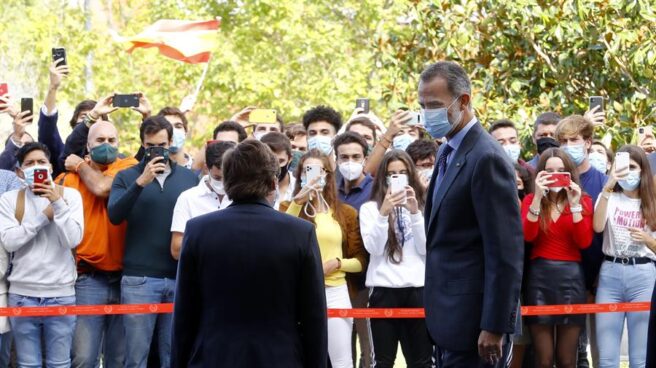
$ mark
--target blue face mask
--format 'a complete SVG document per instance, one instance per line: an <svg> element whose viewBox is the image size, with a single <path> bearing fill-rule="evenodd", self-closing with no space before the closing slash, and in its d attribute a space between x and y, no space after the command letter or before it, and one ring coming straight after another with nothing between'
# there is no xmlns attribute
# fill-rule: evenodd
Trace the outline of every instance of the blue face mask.
<svg viewBox="0 0 656 368"><path fill-rule="evenodd" d="M36 166L33 166L22 169L24 177L25 184L28 186L34 186L35 170L39 169L48 171L48 176L47 180L51 181L52 183L52 180L50 172L50 168L47 166L34 165Z"/></svg>
<svg viewBox="0 0 656 368"><path fill-rule="evenodd" d="M591 152L588 157L591 165L594 168L598 171L605 174L607 171L607 156L604 154L597 152Z"/></svg>
<svg viewBox="0 0 656 368"><path fill-rule="evenodd" d="M569 145L561 146L562 148L569 156L577 167L586 159L585 142L577 145Z"/></svg>
<svg viewBox="0 0 656 368"><path fill-rule="evenodd" d="M520 146L517 144L509 144L511 145L507 145L503 146L504 150L511 160L514 163L518 162L519 157L521 150Z"/></svg>
<svg viewBox="0 0 656 368"><path fill-rule="evenodd" d="M627 179L619 180L618 183L623 190L627 191L631 191L635 190L639 187L641 180L641 172L639 171L629 171L629 173L626 178Z"/></svg>
<svg viewBox="0 0 656 368"><path fill-rule="evenodd" d="M179 151L183 146L185 142L186 138L186 132L182 129L173 129L172 146L171 144L170 150L173 154Z"/></svg>
<svg viewBox="0 0 656 368"><path fill-rule="evenodd" d="M429 109L421 109L422 118L421 118L427 131L433 138L438 139L445 137L452 129L454 127L448 118L448 109L461 97L457 97L447 108ZM460 116L455 120L460 121L462 114L462 110Z"/></svg>
<svg viewBox="0 0 656 368"><path fill-rule="evenodd" d="M329 155L332 151L332 138L327 136L318 135L308 138L308 150L317 149L326 155Z"/></svg>
<svg viewBox="0 0 656 368"><path fill-rule="evenodd" d="M393 138L393 147L394 149L403 150L405 151L408 146L414 141L414 138L408 134L404 134Z"/></svg>

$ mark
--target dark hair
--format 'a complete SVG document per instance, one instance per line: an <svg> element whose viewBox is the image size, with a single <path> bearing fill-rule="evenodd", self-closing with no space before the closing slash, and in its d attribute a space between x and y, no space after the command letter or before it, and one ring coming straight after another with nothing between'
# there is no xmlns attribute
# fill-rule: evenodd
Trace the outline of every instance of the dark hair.
<svg viewBox="0 0 656 368"><path fill-rule="evenodd" d="M345 216L344 209L344 204L338 199L335 175L328 156L317 149L312 149L303 155L300 160L295 171L295 176L297 179L294 187L293 196L296 196L300 192L303 172L303 167L306 160L311 158L320 160L322 163L326 173L326 177L325 180L326 184L322 190L322 194L333 213L333 218L339 223L342 230L343 236L347 236L344 233ZM313 223L315 223L313 218L308 217L303 211L300 215L300 217Z"/></svg>
<svg viewBox="0 0 656 368"><path fill-rule="evenodd" d="M51 155L49 150L47 146L39 142L32 142L24 144L16 153L16 156L19 166L23 166L22 165L26 156L30 153L38 150L43 151L49 161L51 156Z"/></svg>
<svg viewBox="0 0 656 368"><path fill-rule="evenodd" d="M453 98L457 98L465 94L471 96L471 83L469 77L464 69L457 63L450 61L440 61L426 67L422 72L420 76L421 82L426 83L430 82L438 77L446 81L448 90L450 94Z"/></svg>
<svg viewBox="0 0 656 368"><path fill-rule="evenodd" d="M164 116L168 115L172 115L176 116L180 118L184 127L185 131L188 132L188 121L185 115L182 111L175 107L173 107L167 106L160 110L157 115Z"/></svg>
<svg viewBox="0 0 656 368"><path fill-rule="evenodd" d="M156 134L162 130L166 130L168 136L168 140L171 141L173 133L173 127L171 123L166 119L163 116L157 115L146 118L143 122L140 127L140 137L143 144L146 135L151 135Z"/></svg>
<svg viewBox="0 0 656 368"><path fill-rule="evenodd" d="M205 155L205 161L208 169L214 166L218 169L221 169L223 156L228 150L235 147L236 143L228 141L226 142L217 142L209 144L206 148Z"/></svg>
<svg viewBox="0 0 656 368"><path fill-rule="evenodd" d="M337 111L332 108L328 106L320 105L309 110L304 114L302 119L303 125L306 131L308 130L310 124L321 121L325 121L333 126L336 132L338 132L342 125L342 120L341 116Z"/></svg>
<svg viewBox="0 0 656 368"><path fill-rule="evenodd" d="M89 111L93 109L97 103L96 101L92 100L84 100L76 106L70 121L69 120L69 124L73 129L77 125L80 114L84 111ZM104 114L100 116L101 121L102 120L108 121L108 115Z"/></svg>
<svg viewBox="0 0 656 368"><path fill-rule="evenodd" d="M548 160L555 157L561 159L563 163L566 172L570 173L571 181L577 184L580 184L579 177L576 166L569 156L569 155L559 148L549 148L541 154L536 170L537 173L544 171ZM547 227L552 223L552 219L551 215L554 204L547 196L544 196L541 202L541 208L540 225L543 231L547 232ZM555 203L563 202L567 200L567 193L564 189L557 193L557 200ZM583 214L587 213L585 208ZM582 192L582 197L585 195Z"/></svg>
<svg viewBox="0 0 656 368"><path fill-rule="evenodd" d="M614 159L613 154L614 154L612 150L608 147L601 141L600 140L596 140L592 142L591 147L595 145L599 145L603 147L605 150L608 162L608 163L612 163Z"/></svg>
<svg viewBox="0 0 656 368"><path fill-rule="evenodd" d="M435 141L431 140L422 139L418 139L411 143L406 149L406 153L411 157L412 161L416 164L418 161L426 159L432 156L436 159L437 151L439 147Z"/></svg>
<svg viewBox="0 0 656 368"><path fill-rule="evenodd" d="M364 156L367 156L368 150L368 145L366 141L359 133L347 131L341 134L337 135L333 142L334 151L337 156L338 152L338 147L342 145L354 143L358 144L362 147Z"/></svg>
<svg viewBox="0 0 656 368"><path fill-rule="evenodd" d="M656 189L654 185L654 180L649 161L644 151L641 147L634 145L624 145L616 152L628 152L630 159L638 163L641 169L641 179L639 187L639 193L641 200L641 210L643 218L648 226L652 229L656 229ZM623 188L617 183L614 188L614 192L621 192Z"/></svg>
<svg viewBox="0 0 656 368"><path fill-rule="evenodd" d="M298 136L304 136L308 135L302 123L298 123L294 124L288 125L284 132L287 137L291 140L295 139Z"/></svg>
<svg viewBox="0 0 656 368"><path fill-rule="evenodd" d="M239 144L233 149L227 151L223 156L223 162L222 166L223 178L226 194L234 201L249 201L260 200L266 197L274 188L274 183L278 175L280 169L277 157L273 153L267 146L259 141L250 139Z"/></svg>
<svg viewBox="0 0 656 368"><path fill-rule="evenodd" d="M515 130L517 133L517 129L515 124L511 121L507 119L502 119L493 122L488 131L491 134L496 130L503 128L511 128Z"/></svg>
<svg viewBox="0 0 656 368"><path fill-rule="evenodd" d="M214 129L212 138L215 139L218 133L232 131L237 132L238 136L238 140L241 144L247 137L247 134L244 128L237 122L228 120L221 123Z"/></svg>
<svg viewBox="0 0 656 368"><path fill-rule="evenodd" d="M526 168L518 163L514 163L514 168L519 174L519 176L523 184L524 188L524 194L534 193L534 179L532 173Z"/></svg>
<svg viewBox="0 0 656 368"><path fill-rule="evenodd" d="M537 131L538 126L543 125L557 125L560 120L561 120L561 116L558 113L554 112L546 112L541 114L536 118L533 129L533 137Z"/></svg>
<svg viewBox="0 0 656 368"><path fill-rule="evenodd" d="M292 156L292 151L291 144L289 138L285 134L277 132L271 132L266 134L261 138L261 142L267 145L274 153L278 152L285 151L290 159Z"/></svg>
<svg viewBox="0 0 656 368"><path fill-rule="evenodd" d="M401 162L406 166L408 179L408 185L413 188L421 212L425 205L425 191L419 179L415 165L411 158L405 151L399 150L391 150L385 154L382 161L377 170L377 174L374 180L371 197L371 200L376 202L379 209L382 205L388 190L387 177L387 170L390 164L397 161ZM386 246L387 259L394 264L399 264L403 258L403 249L396 236L395 225L392 215L387 217L389 222L388 231L388 238Z"/></svg>
<svg viewBox="0 0 656 368"><path fill-rule="evenodd" d="M372 130L372 132L373 138L375 143L377 139L377 127L369 118L365 117L358 117L353 119L347 124L345 131L350 131L351 126L356 125L361 125Z"/></svg>

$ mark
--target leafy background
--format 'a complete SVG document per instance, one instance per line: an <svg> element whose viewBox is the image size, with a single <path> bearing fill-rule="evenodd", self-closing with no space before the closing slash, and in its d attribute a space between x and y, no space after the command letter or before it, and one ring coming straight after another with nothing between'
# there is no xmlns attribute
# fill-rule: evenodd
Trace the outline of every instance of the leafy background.
<svg viewBox="0 0 656 368"><path fill-rule="evenodd" d="M467 1L413 1L367 0L360 1L222 0L137 1L133 0L4 0L0 6L0 81L8 81L14 97L31 96L42 102L47 85L47 69L53 45L66 47L71 72L58 97L61 113L59 126L64 136L71 130L67 125L74 105L84 98L97 98L115 91L125 92L144 91L156 110L166 105L178 105L183 97L191 93L203 66L185 64L162 57L154 50L138 50L128 55L125 45L112 41L111 32L130 37L160 18L202 20L221 17L222 23L208 75L192 115L192 142L198 145L210 135L214 126L243 107L253 105L278 109L287 122L298 121L305 110L317 104L328 104L349 117L357 97L371 97L373 110L385 121L400 105L418 109L416 92L419 73L427 64L444 58L458 61L469 71L474 87L474 106L483 124L505 117L518 123L527 152L531 146L530 131L536 116L545 111L557 111L564 115L585 112L590 95L605 96L608 124L597 131L615 146L631 141L635 127L654 123L654 67L656 63L656 14L653 3L645 0ZM138 115L122 110L111 117L120 127L123 152L133 152L138 145ZM0 116L0 133L4 138L12 129L7 116Z"/></svg>

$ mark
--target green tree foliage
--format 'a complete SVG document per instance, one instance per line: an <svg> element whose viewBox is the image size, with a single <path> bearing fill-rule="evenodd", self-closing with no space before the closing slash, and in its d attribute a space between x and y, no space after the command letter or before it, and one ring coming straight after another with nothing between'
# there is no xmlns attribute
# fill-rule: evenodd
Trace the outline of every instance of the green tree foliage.
<svg viewBox="0 0 656 368"><path fill-rule="evenodd" d="M153 50L138 50L128 55L125 44L113 42L112 32L131 37L159 19L205 20L221 16L222 22L208 75L191 117L193 142L197 145L207 138L213 127L247 105L279 109L286 121L298 121L306 109L317 104L331 104L348 117L357 97L371 97L373 109L385 120L398 106L416 107L417 76L426 65L441 58L460 61L470 73L475 89L475 108L483 123L504 117L519 123L526 144L533 119L541 112L553 110L566 114L585 112L589 95L602 95L607 98L608 124L600 132L614 135L616 145L629 141L633 127L652 122L653 82L656 59L655 34L656 14L650 0L468 1L429 1L354 0L332 1L248 0L151 0L5 0L0 7L0 80L9 82L14 95L34 96L42 102L47 84L47 69L51 46L65 46L72 71L60 94L60 128L65 135L72 106L84 98L97 98L113 92L143 91L150 99L155 111L166 105L178 105L183 97L191 93L202 71L202 65L190 65L165 58ZM139 115L122 109L111 117L120 127L123 151L133 151L138 144Z"/></svg>

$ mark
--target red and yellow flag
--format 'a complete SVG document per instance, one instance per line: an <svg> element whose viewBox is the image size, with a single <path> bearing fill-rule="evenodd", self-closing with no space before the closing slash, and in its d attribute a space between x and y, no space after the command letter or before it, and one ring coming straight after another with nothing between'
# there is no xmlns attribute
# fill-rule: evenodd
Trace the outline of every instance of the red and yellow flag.
<svg viewBox="0 0 656 368"><path fill-rule="evenodd" d="M220 24L220 19L208 21L159 20L147 28L139 34L122 40L132 44L128 51L130 53L137 48L149 48L154 47L158 48L161 54L170 58L192 64L205 63L209 61L210 55L217 45L216 32L219 28Z"/></svg>

